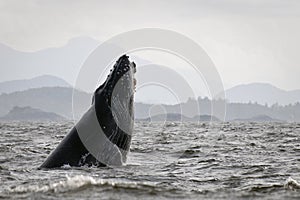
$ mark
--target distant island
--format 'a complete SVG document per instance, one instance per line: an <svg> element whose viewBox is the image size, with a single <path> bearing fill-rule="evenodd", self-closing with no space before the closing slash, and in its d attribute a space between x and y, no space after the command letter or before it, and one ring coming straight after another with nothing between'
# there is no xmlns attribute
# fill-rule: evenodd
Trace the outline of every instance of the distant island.
<svg viewBox="0 0 300 200"><path fill-rule="evenodd" d="M204 122L214 121L215 122L220 121L219 119L213 116L209 115L199 115L192 117L188 117L181 114L175 113L167 113L166 115L162 114L154 115L150 117L146 118L137 118L137 121L164 121L173 122L177 121L192 122L199 122L197 121Z"/></svg>
<svg viewBox="0 0 300 200"><path fill-rule="evenodd" d="M234 119L233 121L249 122L283 122L282 120L274 119L266 115L258 115L250 118L240 119Z"/></svg>
<svg viewBox="0 0 300 200"><path fill-rule="evenodd" d="M297 103L284 106L279 105L275 104L271 106L258 104L259 103L230 103L220 99L221 100L215 100L214 105L221 106L226 104L226 112L225 121L277 121L296 122L300 122L300 103ZM190 99L186 102L180 104L170 105L159 105L164 107L165 112L169 114L173 113L179 113L185 117L182 117L183 121L192 117L193 119L189 121L195 121L194 117L195 115L206 116L211 117L211 107L212 101L207 98L198 98L197 100L193 99ZM144 119L149 118L149 111L154 104L135 103L135 117L138 119ZM214 119L221 119L218 115L214 116L212 121L218 121ZM156 120L163 117L161 116L157 116L153 119ZM174 117L174 116L179 120L180 116L173 115L168 115ZM199 114L197 108L197 107L199 107ZM206 121L201 119L198 121Z"/></svg>
<svg viewBox="0 0 300 200"><path fill-rule="evenodd" d="M43 110L33 108L28 106L26 107L21 107L15 106L9 113L4 116L0 118L1 121L59 121L66 120L65 118L55 113L42 111Z"/></svg>

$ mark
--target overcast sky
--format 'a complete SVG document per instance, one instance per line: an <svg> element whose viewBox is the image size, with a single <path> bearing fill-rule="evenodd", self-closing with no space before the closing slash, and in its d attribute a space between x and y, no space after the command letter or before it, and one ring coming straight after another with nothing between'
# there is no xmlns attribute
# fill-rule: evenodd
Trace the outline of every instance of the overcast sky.
<svg viewBox="0 0 300 200"><path fill-rule="evenodd" d="M221 76L226 89L241 83L260 82L267 82L287 90L300 89L300 58L299 54L300 40L300 0L230 0L224 1L210 0L204 1L198 0L190 1L158 0L146 1L142 0L130 1L100 1L52 0L44 1L28 0L24 1L12 0L0 1L0 42L17 50L32 52L51 47L59 47L65 45L70 39L80 36L91 37L99 41L104 41L117 34L135 29L150 27L161 28L176 31L187 36L195 41L204 48L215 64Z"/></svg>

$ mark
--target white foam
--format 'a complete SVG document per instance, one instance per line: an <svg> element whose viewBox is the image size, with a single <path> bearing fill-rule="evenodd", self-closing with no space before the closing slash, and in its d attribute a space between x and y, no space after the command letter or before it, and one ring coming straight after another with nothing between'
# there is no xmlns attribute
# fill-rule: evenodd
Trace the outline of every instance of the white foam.
<svg viewBox="0 0 300 200"><path fill-rule="evenodd" d="M71 166L69 164L65 164L60 168L67 169L71 169Z"/></svg>
<svg viewBox="0 0 300 200"><path fill-rule="evenodd" d="M298 182L292 178L290 176L286 181L284 185L285 188L288 189L294 190L296 189L300 189L300 185L299 182Z"/></svg>
<svg viewBox="0 0 300 200"><path fill-rule="evenodd" d="M45 192L52 191L56 193L69 191L71 190L75 190L84 186L99 184L104 184L104 180L100 180L96 181L93 177L80 175L76 175L78 176L70 177L67 176L67 179L54 183L50 183L52 184L42 186L36 185L25 186L23 185L17 186L16 188L10 189L10 192L24 193L29 192Z"/></svg>
<svg viewBox="0 0 300 200"><path fill-rule="evenodd" d="M75 175L77 176L71 177L67 176L65 180L61 180L61 181L42 186L38 185L21 185L11 189L9 189L9 192L14 193L40 192L44 193L51 191L55 193L62 193L64 192L77 190L77 189L93 185L105 185L114 187L119 186L129 188L136 188L138 184L138 183L130 181L124 181L118 180L116 183L116 180L102 179L96 179L90 176L79 175ZM144 185L152 186L154 184L144 182L139 184Z"/></svg>

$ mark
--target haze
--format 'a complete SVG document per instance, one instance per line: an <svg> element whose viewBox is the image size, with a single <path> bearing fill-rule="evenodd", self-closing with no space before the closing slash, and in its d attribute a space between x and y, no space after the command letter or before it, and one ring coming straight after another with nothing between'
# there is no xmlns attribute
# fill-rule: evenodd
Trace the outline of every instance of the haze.
<svg viewBox="0 0 300 200"><path fill-rule="evenodd" d="M200 1L146 1L142 0L132 1L68 1L64 0L44 1L27 0L29 1L3 0L0 3L0 43L17 51L27 52L31 54L45 52L40 50L56 47L60 48L72 43L72 39L77 37L92 38L94 42L82 45L90 47L82 51L72 50L67 54L74 55L74 60L57 59L63 63L47 67L43 71L43 66L31 67L30 63L24 63L21 58L15 67L10 67L8 58L4 59L1 58L0 81L34 77L44 73L58 76L73 84L82 63L81 63L97 44L123 32L141 28L152 27L172 30L188 36L204 48L215 64L223 81L225 89L243 83L260 82L269 83L285 90L299 89L300 81L299 77L300 71L300 56L298 55L300 43L300 2L295 0L250 0L240 1L236 0L218 1L214 0ZM71 68L62 68L65 62L72 63ZM177 65L171 60L165 60L170 65ZM81 59L76 58L78 54L82 55Z"/></svg>

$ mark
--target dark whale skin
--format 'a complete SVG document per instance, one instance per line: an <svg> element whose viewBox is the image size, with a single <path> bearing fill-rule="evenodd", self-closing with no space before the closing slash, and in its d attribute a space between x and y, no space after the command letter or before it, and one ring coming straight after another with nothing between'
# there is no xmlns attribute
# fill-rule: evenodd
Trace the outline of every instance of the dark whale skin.
<svg viewBox="0 0 300 200"><path fill-rule="evenodd" d="M123 89L125 95L119 95L117 100L125 105L132 117L133 113L133 91L134 87L133 85L134 81L132 76L127 76L124 79L124 75L132 70L132 74L136 72L136 67L134 63L130 63L127 55L122 55L118 60L111 71L106 80L101 86L96 89L93 96L92 103L95 107L97 118L100 126L105 128L104 132L107 138L120 149L126 152L129 151L131 140L131 134L126 133L120 128L118 126L114 119L113 114L111 109L112 105L112 91L119 80L125 81L128 87ZM75 125L60 143L39 168L39 169L48 168L58 168L64 166L72 166L76 167L85 166L95 166L102 167L107 165L100 162L89 152L80 139ZM127 129L132 132L132 125ZM115 137L111 137L113 133ZM125 98L130 98L129 100Z"/></svg>

